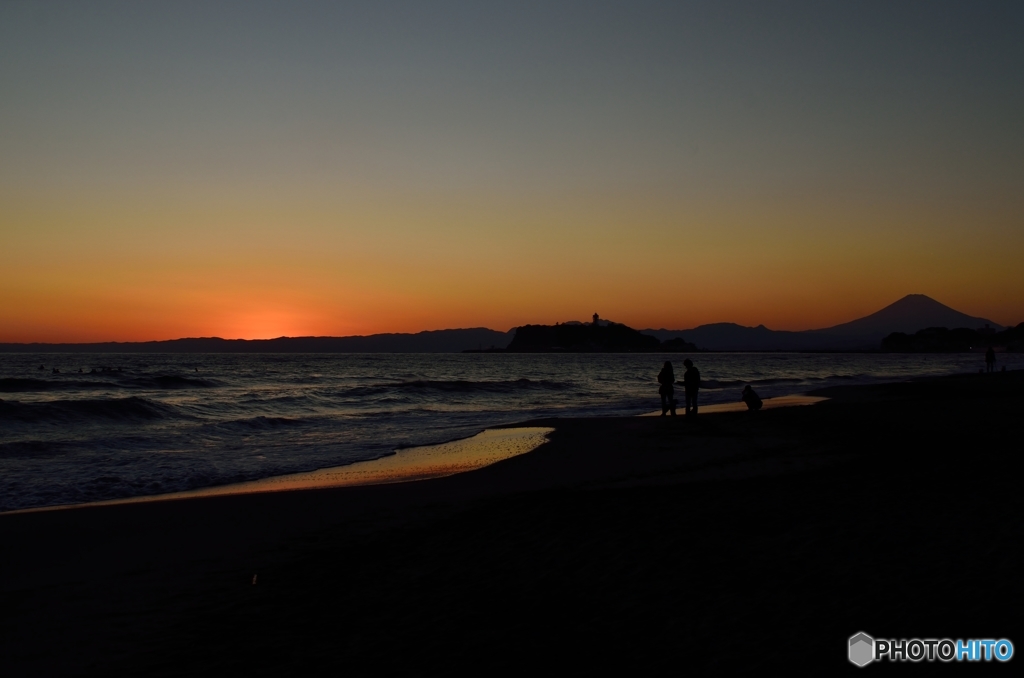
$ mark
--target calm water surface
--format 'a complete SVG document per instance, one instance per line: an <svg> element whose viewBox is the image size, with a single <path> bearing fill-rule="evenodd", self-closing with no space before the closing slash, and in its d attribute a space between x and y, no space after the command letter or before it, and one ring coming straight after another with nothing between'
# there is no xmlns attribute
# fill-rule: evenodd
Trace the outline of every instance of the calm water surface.
<svg viewBox="0 0 1024 678"><path fill-rule="evenodd" d="M683 356L642 354L316 354L302 355L0 354L0 510L81 502L178 491L346 464L388 455L397 447L439 442L475 434L486 427L544 416L636 415L659 408L656 376L663 360L672 359L681 378ZM703 354L692 356L705 379L701 403L737 401L743 384L750 382L762 397L799 393L824 386L898 380L914 376L978 371L984 358L974 354L914 355L856 354ZM999 367L1024 368L1024 355L1000 354Z"/></svg>

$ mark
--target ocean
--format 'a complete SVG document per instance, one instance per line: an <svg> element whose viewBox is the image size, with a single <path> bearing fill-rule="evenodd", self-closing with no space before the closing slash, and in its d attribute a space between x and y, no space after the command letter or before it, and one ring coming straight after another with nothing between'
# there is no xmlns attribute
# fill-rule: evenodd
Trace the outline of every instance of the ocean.
<svg viewBox="0 0 1024 678"><path fill-rule="evenodd" d="M660 408L656 376L664 360L672 360L681 379L682 354L202 354L46 354L0 354L0 511L159 494L258 479L369 460L392 454L395 449L468 437L488 427L550 416L640 415ZM794 394L832 385L894 381L916 376L974 372L985 365L980 354L880 354L710 353L691 355L703 376L702 405L738 401L743 384L750 383L763 398ZM1024 368L1024 354L999 354L998 368Z"/></svg>

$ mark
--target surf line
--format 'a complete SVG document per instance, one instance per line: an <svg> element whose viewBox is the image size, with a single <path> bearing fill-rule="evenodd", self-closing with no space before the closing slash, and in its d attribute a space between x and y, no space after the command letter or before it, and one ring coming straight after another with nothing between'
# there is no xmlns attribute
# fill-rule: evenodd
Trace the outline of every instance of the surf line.
<svg viewBox="0 0 1024 678"><path fill-rule="evenodd" d="M532 451L547 441L547 435L555 430L546 426L487 429L471 437L438 444L397 449L393 455L346 465L231 484L170 493L84 503L22 509L3 513L3 515L103 506L242 494L399 483L439 478L477 469Z"/></svg>

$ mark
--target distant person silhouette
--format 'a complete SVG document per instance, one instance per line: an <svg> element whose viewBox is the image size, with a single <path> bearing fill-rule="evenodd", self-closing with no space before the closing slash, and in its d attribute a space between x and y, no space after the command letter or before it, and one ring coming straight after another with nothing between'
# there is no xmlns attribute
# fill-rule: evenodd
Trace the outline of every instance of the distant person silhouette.
<svg viewBox="0 0 1024 678"><path fill-rule="evenodd" d="M986 367L986 371L990 373L994 372L994 368L996 360L994 349L991 347L989 347L986 352L985 357Z"/></svg>
<svg viewBox="0 0 1024 678"><path fill-rule="evenodd" d="M760 409L764 403L748 383L743 389L741 399L747 406L749 411L756 411Z"/></svg>
<svg viewBox="0 0 1024 678"><path fill-rule="evenodd" d="M700 373L693 365L691 359L685 359L683 363L686 368L683 378L683 382L685 393L685 407L687 416L691 413L691 406L693 415L697 414L698 393L700 385Z"/></svg>
<svg viewBox="0 0 1024 678"><path fill-rule="evenodd" d="M674 385L675 379L673 367L670 361L666 361L662 369L658 375L659 389L659 393L661 397L662 411L661 416L665 416L670 410L673 417L676 416L676 402L674 398Z"/></svg>

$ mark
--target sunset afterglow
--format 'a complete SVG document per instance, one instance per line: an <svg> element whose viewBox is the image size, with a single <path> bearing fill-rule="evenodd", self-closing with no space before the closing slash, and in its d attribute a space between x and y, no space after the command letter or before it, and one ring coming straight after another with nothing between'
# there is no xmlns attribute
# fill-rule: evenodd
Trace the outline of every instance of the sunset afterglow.
<svg viewBox="0 0 1024 678"><path fill-rule="evenodd" d="M782 330L824 327L866 315L909 293L926 294L957 309L1010 325L1024 320L1019 268L1024 246L1024 146L1021 20L1015 5L974 13L969 5L741 5L649 3L522 5L367 3L3 3L0 15L0 341L122 341L201 336L236 338L361 334L485 326L504 331L519 324L585 319L594 312L635 327L685 328L721 320Z"/></svg>

